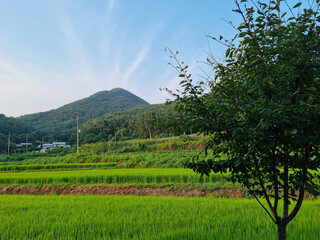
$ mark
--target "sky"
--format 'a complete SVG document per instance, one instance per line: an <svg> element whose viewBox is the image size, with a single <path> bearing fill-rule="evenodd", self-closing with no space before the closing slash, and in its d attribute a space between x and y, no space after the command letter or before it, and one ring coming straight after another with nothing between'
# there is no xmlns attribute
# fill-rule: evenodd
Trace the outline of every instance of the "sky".
<svg viewBox="0 0 320 240"><path fill-rule="evenodd" d="M151 104L164 103L168 95L158 88L178 89L180 81L175 70L167 64L171 57L166 48L179 52L179 59L189 65L194 77L201 75L202 62L206 59L206 53L210 48L215 57L223 56L224 47L209 40L205 35L232 37L236 32L225 20L230 20L237 26L241 21L240 16L231 10L236 7L233 0L79 0L11 0L0 2L0 113L13 117L54 109L69 103L89 96L97 92L119 87L128 90Z"/></svg>

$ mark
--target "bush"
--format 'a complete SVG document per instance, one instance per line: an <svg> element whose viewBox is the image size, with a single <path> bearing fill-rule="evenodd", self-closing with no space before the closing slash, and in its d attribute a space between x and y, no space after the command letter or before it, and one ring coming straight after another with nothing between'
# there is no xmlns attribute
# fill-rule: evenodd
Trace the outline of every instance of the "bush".
<svg viewBox="0 0 320 240"><path fill-rule="evenodd" d="M180 141L185 142L192 141L193 140L190 136L183 134L185 135L180 135L179 138Z"/></svg>

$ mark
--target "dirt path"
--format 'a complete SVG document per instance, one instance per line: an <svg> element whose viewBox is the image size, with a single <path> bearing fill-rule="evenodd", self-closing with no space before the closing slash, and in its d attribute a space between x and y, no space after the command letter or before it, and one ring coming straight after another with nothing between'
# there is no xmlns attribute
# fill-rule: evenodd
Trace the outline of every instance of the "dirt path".
<svg viewBox="0 0 320 240"><path fill-rule="evenodd" d="M79 186L73 185L75 186L44 186L40 187L24 186L0 186L0 194L13 194L42 195L57 194L66 195L70 194L75 195L125 195L148 196L169 196L186 197L205 196L209 195L227 197L243 197L244 193L239 190L223 189L206 190L202 191L195 189L187 188L175 190L172 190L167 187L163 188L139 188L131 186L123 186L107 185L103 186L97 185L85 185Z"/></svg>

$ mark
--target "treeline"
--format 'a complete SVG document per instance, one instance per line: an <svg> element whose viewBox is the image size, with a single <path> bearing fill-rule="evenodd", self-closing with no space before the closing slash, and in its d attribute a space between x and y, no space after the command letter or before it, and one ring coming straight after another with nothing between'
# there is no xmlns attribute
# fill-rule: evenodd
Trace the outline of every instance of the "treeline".
<svg viewBox="0 0 320 240"><path fill-rule="evenodd" d="M173 106L157 105L149 105L147 102L126 90L118 88L110 91L99 92L87 98L71 103L50 111L27 115L16 118L8 118L1 114L0 121L0 154L7 154L8 136L10 131L12 146L10 146L11 153L17 153L16 144L25 142L34 143L34 146L27 149L19 149L20 151L26 151L35 150L43 142L61 141L73 145L76 143L76 129L77 123L76 119L78 115L81 132L80 137L80 144L102 142L111 140L115 142L119 141L139 138L142 139L160 137L168 137L192 132L188 129L183 130L179 125L175 125L174 122L183 116L174 111Z"/></svg>
<svg viewBox="0 0 320 240"><path fill-rule="evenodd" d="M34 129L28 124L18 120L12 117L7 117L3 114L0 114L0 153L3 154L7 154L9 133L10 133L10 138L11 142L10 147L14 152L15 146L14 142L25 142L26 140L27 135L31 133Z"/></svg>
<svg viewBox="0 0 320 240"><path fill-rule="evenodd" d="M86 122L80 125L81 132L80 135L80 144L110 141L116 142L133 139L145 139L177 136L186 133L188 134L192 132L187 129L183 129L181 125L176 124L177 120L182 118L183 116L175 111L173 105L167 106L162 104L139 107L121 112L107 114L98 118ZM68 128L62 128L58 126L44 126L39 130L18 119L5 117L4 115L0 115L0 153L7 154L8 135L10 131L11 135L11 153L17 152L15 143L26 142L26 139L35 144L29 150L34 149L42 143L40 142L65 141L72 145L76 143L76 122ZM24 151L25 149L20 150Z"/></svg>
<svg viewBox="0 0 320 240"><path fill-rule="evenodd" d="M85 123L81 126L81 144L101 142L112 140L116 142L119 141L128 140L138 138L142 139L160 137L169 137L183 134L185 132L189 133L190 132L181 128L175 124L176 120L182 116L175 111L173 106L167 106L163 104L153 105L133 109L113 114L108 114L101 117Z"/></svg>

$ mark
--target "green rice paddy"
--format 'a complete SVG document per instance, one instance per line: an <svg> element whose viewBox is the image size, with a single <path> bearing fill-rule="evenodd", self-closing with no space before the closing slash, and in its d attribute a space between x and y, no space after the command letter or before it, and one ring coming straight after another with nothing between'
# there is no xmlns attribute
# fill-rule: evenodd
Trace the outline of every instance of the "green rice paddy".
<svg viewBox="0 0 320 240"><path fill-rule="evenodd" d="M47 171L25 172L5 172L0 174L0 185L60 185L105 184L135 184L139 183L150 184L194 184L203 183L222 184L226 182L227 174L213 174L209 177L205 176L202 179L199 174L194 173L192 170L188 169L149 169L112 169L65 171Z"/></svg>
<svg viewBox="0 0 320 240"><path fill-rule="evenodd" d="M203 239L227 240L231 239L238 240L268 240L277 239L276 227L255 200L241 199L201 198L147 197L125 196L42 196L7 195L2 195L0 199L0 239L110 239L114 240L121 239L170 240ZM305 201L298 215L288 227L288 240L320 239L320 227L318 219L320 212L320 201Z"/></svg>
<svg viewBox="0 0 320 240"><path fill-rule="evenodd" d="M64 195L31 196L23 195L0 195L0 239L103 239L118 240L123 239L162 240L192 240L196 239L203 240L211 239L218 240L252 240L277 240L276 227L255 200L249 199L240 199L204 197L155 197L80 195L82 196ZM228 174L213 174L209 177L201 177L190 169L174 168L126 168L115 169L120 166L156 166L159 162L159 167L169 166L178 167L181 161L174 162L170 160L171 155L161 161L157 159L141 158L141 154L135 154L128 160L97 163L70 163L15 165L0 166L0 185L40 185L44 186L109 184L159 187L164 186L182 186L189 185L207 188L213 187L236 188L241 185L232 185L226 181ZM320 212L320 201L304 201L302 208L295 219L288 226L288 240L320 239L320 227L318 219Z"/></svg>
<svg viewBox="0 0 320 240"><path fill-rule="evenodd" d="M6 165L0 166L0 172L13 171L22 171L43 170L49 170L78 169L89 169L110 168L115 167L119 164L113 162L110 162L106 163L83 163L55 164L43 164L23 165Z"/></svg>

